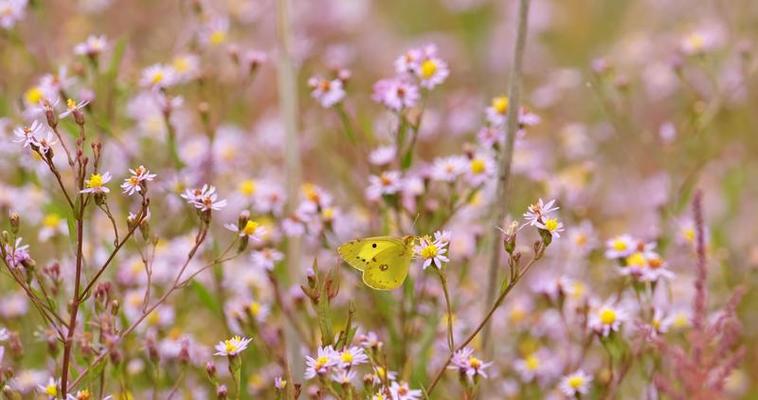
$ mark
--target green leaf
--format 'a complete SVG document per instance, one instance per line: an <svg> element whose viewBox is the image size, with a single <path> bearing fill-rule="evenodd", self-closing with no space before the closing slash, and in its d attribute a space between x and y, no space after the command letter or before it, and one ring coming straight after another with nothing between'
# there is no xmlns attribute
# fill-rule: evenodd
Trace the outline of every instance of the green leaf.
<svg viewBox="0 0 758 400"><path fill-rule="evenodd" d="M222 312L222 308L218 301L211 293L208 289L199 282L193 279L190 284L191 288L203 305L216 315L220 315Z"/></svg>

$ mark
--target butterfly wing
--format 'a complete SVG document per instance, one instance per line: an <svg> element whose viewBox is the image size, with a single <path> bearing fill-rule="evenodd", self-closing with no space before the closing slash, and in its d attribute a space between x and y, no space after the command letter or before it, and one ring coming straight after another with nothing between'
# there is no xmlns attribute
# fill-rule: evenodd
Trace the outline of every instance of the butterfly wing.
<svg viewBox="0 0 758 400"><path fill-rule="evenodd" d="M383 251L395 247L403 247L405 242L400 238L385 236L372 237L357 239L347 242L339 246L337 250L341 258L352 267L361 271L365 271L369 264L374 262L376 256Z"/></svg>
<svg viewBox="0 0 758 400"><path fill-rule="evenodd" d="M363 282L368 286L377 290L392 290L401 286L405 280L408 274L413 255L412 246L407 242L401 241L381 251L367 263L366 267L363 271Z"/></svg>

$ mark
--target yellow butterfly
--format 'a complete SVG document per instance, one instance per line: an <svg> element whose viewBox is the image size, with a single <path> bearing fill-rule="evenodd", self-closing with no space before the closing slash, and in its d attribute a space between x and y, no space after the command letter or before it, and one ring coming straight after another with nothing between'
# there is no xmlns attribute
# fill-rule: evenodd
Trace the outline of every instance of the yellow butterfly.
<svg viewBox="0 0 758 400"><path fill-rule="evenodd" d="M380 236L357 239L347 242L338 247L337 251L341 258L352 267L363 272L362 277L364 283L371 288L378 290L391 290L400 287L407 277L413 255L413 245L416 238L412 236L406 236L401 238L388 236Z"/></svg>

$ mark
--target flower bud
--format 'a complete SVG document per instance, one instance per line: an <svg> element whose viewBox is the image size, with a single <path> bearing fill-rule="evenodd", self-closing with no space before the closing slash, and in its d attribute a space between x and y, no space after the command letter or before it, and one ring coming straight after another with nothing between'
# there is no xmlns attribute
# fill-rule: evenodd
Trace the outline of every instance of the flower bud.
<svg viewBox="0 0 758 400"><path fill-rule="evenodd" d="M222 400L224 400L228 398L228 390L226 386L227 385L218 385L216 389L217 399Z"/></svg>
<svg viewBox="0 0 758 400"><path fill-rule="evenodd" d="M11 228L14 235L18 233L19 232L20 224L20 217L18 213L14 211L12 211L9 216Z"/></svg>

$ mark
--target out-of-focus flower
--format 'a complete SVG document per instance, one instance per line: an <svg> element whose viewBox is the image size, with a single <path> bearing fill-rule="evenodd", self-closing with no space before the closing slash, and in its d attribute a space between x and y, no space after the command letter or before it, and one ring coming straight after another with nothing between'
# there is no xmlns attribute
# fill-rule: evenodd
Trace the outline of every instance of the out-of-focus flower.
<svg viewBox="0 0 758 400"><path fill-rule="evenodd" d="M614 306L610 304L606 304L594 310L590 317L589 325L597 334L603 337L607 336L612 332L617 332L620 328L622 324L626 320L627 316L624 310L619 307Z"/></svg>
<svg viewBox="0 0 758 400"><path fill-rule="evenodd" d="M234 232L238 232L240 237L247 237L255 241L260 241L265 233L265 229L259 222L249 219L241 228L236 224L226 224L225 227L230 230Z"/></svg>
<svg viewBox="0 0 758 400"><path fill-rule="evenodd" d="M394 145L388 145L384 146L380 146L373 150L369 155L369 162L373 164L373 165L382 166L390 164L396 157L396 149Z"/></svg>
<svg viewBox="0 0 758 400"><path fill-rule="evenodd" d="M454 155L455 156L443 157L435 159L431 171L431 177L435 180L445 182L453 182L459 177L467 171L468 161L466 157Z"/></svg>
<svg viewBox="0 0 758 400"><path fill-rule="evenodd" d="M28 0L0 0L0 27L7 30L13 28L18 22L24 18Z"/></svg>
<svg viewBox="0 0 758 400"><path fill-rule="evenodd" d="M449 258L445 255L449 244L450 234L449 232L441 232L437 231L434 240L426 236L419 239L419 243L414 250L416 254L423 259L423 270L432 265L439 269L442 268L442 264L449 262Z"/></svg>
<svg viewBox="0 0 758 400"><path fill-rule="evenodd" d="M78 55L82 55L91 57L95 57L99 55L107 49L108 45L107 39L105 35L90 35L85 41L78 44L74 47L74 53Z"/></svg>
<svg viewBox="0 0 758 400"><path fill-rule="evenodd" d="M392 397L392 400L417 400L422 398L422 391L417 389L410 389L408 383L404 382L399 383L395 381L393 381L390 386L390 393Z"/></svg>
<svg viewBox="0 0 758 400"><path fill-rule="evenodd" d="M253 266L266 270L271 270L275 267L276 263L284 259L284 254L277 250L273 248L264 248L264 249L252 251L250 255Z"/></svg>
<svg viewBox="0 0 758 400"><path fill-rule="evenodd" d="M154 64L144 69L141 74L140 85L147 88L157 89L169 87L176 83L176 74L174 69L170 66L159 64Z"/></svg>
<svg viewBox="0 0 758 400"><path fill-rule="evenodd" d="M57 380L52 377L50 377L47 383L38 386L38 390L42 395L46 396L50 399L57 399L59 390L58 389L60 384L59 380Z"/></svg>
<svg viewBox="0 0 758 400"><path fill-rule="evenodd" d="M475 154L468 162L468 169L466 175L467 180L472 186L476 186L484 184L489 179L493 177L496 171L495 163L492 157L487 154Z"/></svg>
<svg viewBox="0 0 758 400"><path fill-rule="evenodd" d="M507 114L509 103L508 97L504 96L499 96L492 99L489 107L487 107L485 111L487 120L491 125L498 126L503 126L505 122Z"/></svg>
<svg viewBox="0 0 758 400"><path fill-rule="evenodd" d="M487 379L486 369L493 363L489 362L485 362L473 355L473 349L467 347L456 352L451 361L451 365L447 368L456 369L463 373L471 379L475 379L480 376Z"/></svg>
<svg viewBox="0 0 758 400"><path fill-rule="evenodd" d="M184 54L180 54L174 57L171 63L171 66L174 72L177 82L187 82L197 77L200 73L200 61L198 56L194 54L186 53Z"/></svg>
<svg viewBox="0 0 758 400"><path fill-rule="evenodd" d="M251 338L244 338L239 336L235 336L229 339L221 341L215 346L216 353L213 354L223 356L236 356L247 348L249 344L252 340Z"/></svg>
<svg viewBox="0 0 758 400"><path fill-rule="evenodd" d="M366 191L366 197L371 200L377 200L384 195L392 195L397 193L401 188L401 173L398 171L384 171L378 176L369 176L369 185Z"/></svg>
<svg viewBox="0 0 758 400"><path fill-rule="evenodd" d="M106 172L102 174L95 172L90 175L89 179L85 180L85 189L81 190L81 193L90 193L94 194L101 193L109 193L110 189L105 186L112 178L110 173Z"/></svg>
<svg viewBox="0 0 758 400"><path fill-rule="evenodd" d="M332 374L331 379L335 382L343 385L346 384L351 384L351 382L355 380L357 374L355 370L343 369L339 369Z"/></svg>
<svg viewBox="0 0 758 400"><path fill-rule="evenodd" d="M308 84L311 89L311 96L318 101L325 108L329 108L341 102L345 96L345 92L343 86L343 82L339 79L334 79L330 80L322 77L313 77L308 80Z"/></svg>
<svg viewBox="0 0 758 400"><path fill-rule="evenodd" d="M606 242L606 250L605 254L606 258L613 259L624 258L632 254L635 250L636 246L636 242L630 235L624 234L611 239Z"/></svg>
<svg viewBox="0 0 758 400"><path fill-rule="evenodd" d="M412 84L399 79L386 79L378 81L374 86L372 98L377 102L383 105L389 109L398 112L416 105L420 97L418 87Z"/></svg>
<svg viewBox="0 0 758 400"><path fill-rule="evenodd" d="M577 397L581 395L589 393L589 388L592 381L592 377L580 369L563 377L559 384L559 388L566 396L573 397Z"/></svg>
<svg viewBox="0 0 758 400"><path fill-rule="evenodd" d="M201 26L199 34L202 42L212 46L217 46L221 45L227 41L229 26L229 20L224 17L217 16L209 18L208 22Z"/></svg>
<svg viewBox="0 0 758 400"><path fill-rule="evenodd" d="M205 184L201 189L188 189L180 196L183 198L190 204L202 211L219 210L225 207L228 202L224 199L218 199L218 195L214 186Z"/></svg>
<svg viewBox="0 0 758 400"><path fill-rule="evenodd" d="M46 241L57 234L64 235L68 235L68 229L66 221L59 215L56 213L52 212L47 214L46 214L42 220L42 227L39 231L38 237L40 241Z"/></svg>
<svg viewBox="0 0 758 400"><path fill-rule="evenodd" d="M59 114L59 118L64 118L74 113L79 111L85 107L89 104L89 100L83 100L78 103L74 100L69 98L66 102L66 110Z"/></svg>

